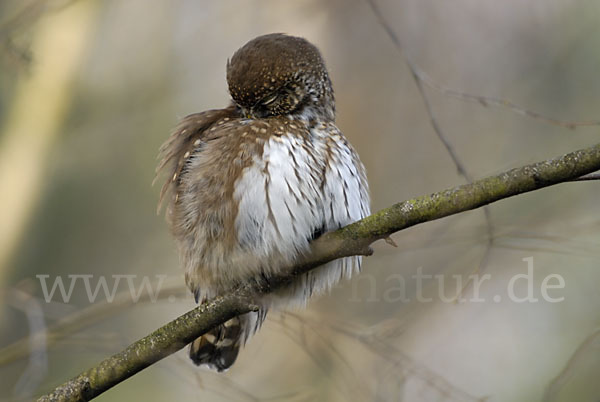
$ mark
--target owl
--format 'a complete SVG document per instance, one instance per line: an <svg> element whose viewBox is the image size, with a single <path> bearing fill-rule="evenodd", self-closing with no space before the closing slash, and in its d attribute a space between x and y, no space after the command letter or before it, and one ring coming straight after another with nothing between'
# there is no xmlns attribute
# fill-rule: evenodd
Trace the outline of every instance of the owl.
<svg viewBox="0 0 600 402"><path fill-rule="evenodd" d="M365 170L356 152L335 124L335 105L332 84L320 53L316 47L303 38L279 34L269 34L255 38L236 51L227 63L227 83L232 102L228 107L192 114L184 118L161 148L158 171L166 170L168 178L161 191L161 201L166 203L167 221L177 243L187 285L198 303L225 293L250 281L266 283L309 249L310 242L321 235L366 217L370 212L368 188ZM189 354L194 363L220 371L226 370L234 363L241 347L260 326L269 308L304 307L311 296L325 292L340 280L360 270L361 257L355 256L333 261L300 276L291 283L262 298L260 310L231 319L192 342Z"/></svg>

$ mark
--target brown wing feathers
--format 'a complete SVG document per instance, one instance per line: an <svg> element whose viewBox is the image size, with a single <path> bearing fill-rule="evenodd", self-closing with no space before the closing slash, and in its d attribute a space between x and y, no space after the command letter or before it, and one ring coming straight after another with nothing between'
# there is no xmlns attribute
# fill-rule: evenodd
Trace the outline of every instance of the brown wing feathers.
<svg viewBox="0 0 600 402"><path fill-rule="evenodd" d="M161 172L165 171L167 175L166 180L161 189L158 208L159 212L167 193L172 193L177 183L177 178L180 175L185 163L185 156L187 152L192 152L200 143L206 131L219 120L225 117L231 117L235 116L235 107L229 107L224 109L217 109L188 115L177 125L166 142L161 147L159 151L159 157L160 161L156 169L156 181Z"/></svg>

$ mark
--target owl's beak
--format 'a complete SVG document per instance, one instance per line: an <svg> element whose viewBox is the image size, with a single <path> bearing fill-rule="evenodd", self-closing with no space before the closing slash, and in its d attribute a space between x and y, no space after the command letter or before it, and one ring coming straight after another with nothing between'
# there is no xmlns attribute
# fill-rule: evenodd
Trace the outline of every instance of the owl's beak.
<svg viewBox="0 0 600 402"><path fill-rule="evenodd" d="M241 109L242 113L243 116L248 119L253 119L254 117L253 113L252 113L251 109L247 109L242 107Z"/></svg>

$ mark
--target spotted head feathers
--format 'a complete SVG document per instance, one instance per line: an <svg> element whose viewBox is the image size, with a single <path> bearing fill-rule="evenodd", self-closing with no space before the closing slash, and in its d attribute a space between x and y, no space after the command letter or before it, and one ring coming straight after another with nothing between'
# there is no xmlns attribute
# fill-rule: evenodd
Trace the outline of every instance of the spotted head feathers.
<svg viewBox="0 0 600 402"><path fill-rule="evenodd" d="M335 106L332 85L323 60L319 51L316 47L303 38L276 33L260 36L250 41L236 52L227 63L227 78L229 90L234 102L245 116L261 118L288 115L307 120L318 120L333 121L335 117Z"/></svg>

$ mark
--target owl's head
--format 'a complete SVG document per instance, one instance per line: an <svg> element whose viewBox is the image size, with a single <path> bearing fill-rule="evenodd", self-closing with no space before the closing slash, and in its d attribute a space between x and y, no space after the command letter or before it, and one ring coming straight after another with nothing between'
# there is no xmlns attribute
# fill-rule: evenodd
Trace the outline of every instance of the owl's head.
<svg viewBox="0 0 600 402"><path fill-rule="evenodd" d="M332 86L323 60L317 48L305 39L281 34L269 34L255 38L236 51L227 64L227 78L229 90L234 102L245 115L259 118L290 115L307 120L320 120L333 121L335 117L335 106Z"/></svg>

